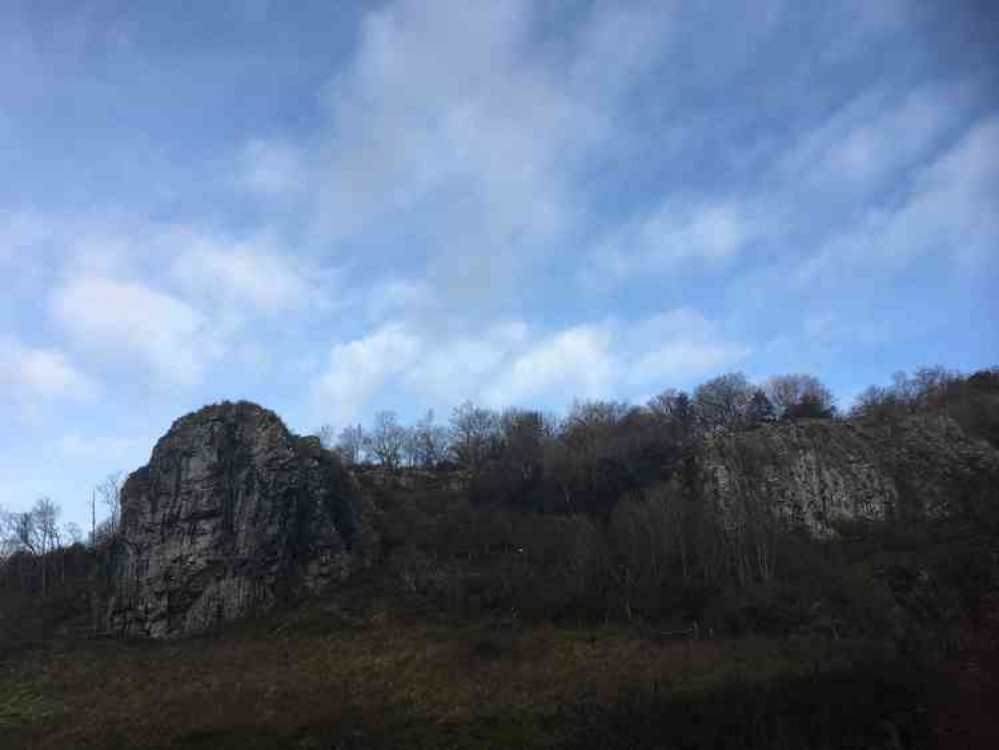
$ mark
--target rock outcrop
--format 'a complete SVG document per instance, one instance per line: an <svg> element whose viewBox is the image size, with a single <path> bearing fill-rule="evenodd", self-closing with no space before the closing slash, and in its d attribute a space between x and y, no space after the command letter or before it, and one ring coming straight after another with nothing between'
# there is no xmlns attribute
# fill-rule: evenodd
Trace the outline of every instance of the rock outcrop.
<svg viewBox="0 0 999 750"><path fill-rule="evenodd" d="M967 492L999 482L999 451L988 442L968 436L954 420L943 416L920 416L888 423L859 420L814 420L768 425L746 432L720 434L707 438L692 454L693 478L699 493L716 509L726 525L734 526L763 511L773 514L785 527L802 527L819 536L830 534L837 518L886 519L902 516L939 516L950 512Z"/></svg>
<svg viewBox="0 0 999 750"><path fill-rule="evenodd" d="M201 409L176 421L154 448L149 464L130 475L121 494L121 534L111 572L106 624L109 631L132 636L170 637L206 631L221 622L265 611L292 597L320 591L347 576L362 560L371 537L365 505L352 478L332 453L321 448L318 439L294 436L274 413L249 402L226 402Z"/></svg>

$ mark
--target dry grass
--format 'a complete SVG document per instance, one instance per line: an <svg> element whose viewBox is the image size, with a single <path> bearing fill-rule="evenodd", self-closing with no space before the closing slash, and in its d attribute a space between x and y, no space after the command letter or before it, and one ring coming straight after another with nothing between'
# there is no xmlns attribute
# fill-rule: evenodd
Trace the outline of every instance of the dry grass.
<svg viewBox="0 0 999 750"><path fill-rule="evenodd" d="M793 677L856 655L855 645L811 640L790 641L758 640L659 643L632 631L616 629L568 629L545 626L500 631L484 625L384 621L349 627L314 620L307 627L286 629L275 637L262 627L239 628L222 637L166 642L62 641L8 661L0 687L0 738L34 748L121 747L323 747L380 746L379 730L428 747L538 747L560 742L559 727L541 725L568 707L579 705L611 705L623 694L637 690L686 691L708 690L734 678L754 682ZM349 744L351 735L366 738Z"/></svg>

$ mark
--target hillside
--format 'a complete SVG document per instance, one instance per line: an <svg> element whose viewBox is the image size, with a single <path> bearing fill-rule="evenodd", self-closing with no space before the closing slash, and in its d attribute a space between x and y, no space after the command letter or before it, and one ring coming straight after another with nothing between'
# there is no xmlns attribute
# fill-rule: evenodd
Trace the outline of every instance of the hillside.
<svg viewBox="0 0 999 750"><path fill-rule="evenodd" d="M943 400L892 404L888 399L848 418L769 419L683 433L652 413L588 406L550 434L529 413L509 419L502 438L470 460L425 467L350 463L312 438L294 436L273 412L247 402L215 404L178 420L123 486L118 531L89 548L78 545L36 557L20 553L5 561L0 630L0 740L13 747L292 747L662 747L663 737L682 747L975 747L999 734L994 718L976 708L999 699L996 623L999 456L994 440L995 382L965 380Z"/></svg>

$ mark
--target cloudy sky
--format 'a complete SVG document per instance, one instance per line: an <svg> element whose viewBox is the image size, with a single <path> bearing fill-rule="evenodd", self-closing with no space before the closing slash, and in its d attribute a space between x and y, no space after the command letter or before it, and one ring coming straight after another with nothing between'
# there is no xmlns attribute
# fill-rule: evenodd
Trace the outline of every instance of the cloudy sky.
<svg viewBox="0 0 999 750"><path fill-rule="evenodd" d="M966 370L999 362L999 8L988 0L812 2L765 0L734 2L321 1L103 2L4 0L0 16L0 504L19 509L48 494L83 524L90 487L109 471L136 469L174 418L207 402L248 397L275 409L299 432L395 408L406 420L430 407L443 416L458 401L562 407L574 396L641 400L669 386L688 387L723 371L741 369L751 378L801 370L822 376L847 407L853 393L900 370L933 363Z"/></svg>

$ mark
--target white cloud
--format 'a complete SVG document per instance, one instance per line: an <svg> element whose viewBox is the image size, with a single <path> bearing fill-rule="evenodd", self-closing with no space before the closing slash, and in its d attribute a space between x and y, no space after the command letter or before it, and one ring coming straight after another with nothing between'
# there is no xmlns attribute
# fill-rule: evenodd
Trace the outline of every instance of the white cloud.
<svg viewBox="0 0 999 750"><path fill-rule="evenodd" d="M189 241L185 250L177 256L172 265L172 275L186 289L216 302L245 306L264 313L276 313L307 304L311 300L313 292L305 277L292 261L275 253L266 251L244 244L227 245L201 235Z"/></svg>
<svg viewBox="0 0 999 750"><path fill-rule="evenodd" d="M408 393L416 402L442 409L468 399L496 407L550 403L563 404L573 397L596 398L618 396L661 387L670 379L684 379L733 364L748 355L747 347L724 339L707 319L695 310L683 307L631 324L610 320L575 325L552 332L534 332L522 321L498 322L478 332L475 337L430 335L400 323L386 324L368 336L332 347L330 368L312 382L313 395L321 412L338 425L356 417L383 388Z"/></svg>
<svg viewBox="0 0 999 750"><path fill-rule="evenodd" d="M313 396L323 409L326 420L341 426L354 418L365 403L385 382L412 367L422 348L422 340L401 326L389 324L363 338L332 346L329 369L311 383Z"/></svg>
<svg viewBox="0 0 999 750"><path fill-rule="evenodd" d="M498 374L484 392L486 402L495 406L515 405L527 399L557 392L585 398L594 398L607 395L615 375L615 364L612 352L610 332L607 327L582 325L570 328L534 345L518 356Z"/></svg>
<svg viewBox="0 0 999 750"><path fill-rule="evenodd" d="M379 320L393 315L404 316L408 313L425 309L433 302L427 283L410 279L401 279L391 278L377 284L371 289L365 290L365 306L367 315L374 320Z"/></svg>
<svg viewBox="0 0 999 750"><path fill-rule="evenodd" d="M63 353L55 349L28 347L12 337L0 337L0 387L5 391L13 391L15 397L30 400L57 400L84 401L93 398L97 391L97 386L91 379L72 365Z"/></svg>
<svg viewBox="0 0 999 750"><path fill-rule="evenodd" d="M599 3L581 19L572 20L559 37L538 45L537 23L548 10L525 0L497 3L483 2L405 0L380 6L364 17L356 53L323 90L327 123L304 141L253 140L243 149L240 179L253 190L272 194L303 189L286 208L290 225L311 227L307 245L324 256L362 237L366 251L357 261L362 266L380 252L398 252L398 238L406 238L407 258L419 264L441 307L462 311L457 317L468 320L513 289L513 278L555 245L554 240L577 228L576 175L587 160L603 157L620 133L623 98L657 61L669 29L670 10L658 2Z"/></svg>
<svg viewBox="0 0 999 750"><path fill-rule="evenodd" d="M581 272L582 281L598 288L642 273L669 271L684 263L702 263L710 267L722 264L742 252L748 244L766 231L764 223L749 206L736 201L704 202L684 202L672 197L664 200L656 209L619 229L596 245Z"/></svg>
<svg viewBox="0 0 999 750"><path fill-rule="evenodd" d="M93 275L70 278L55 290L50 300L50 309L56 321L76 342L117 355L137 357L143 360L163 379L181 384L194 384L202 379L206 364L221 353L221 343L215 340L203 315L183 301L138 282Z"/></svg>
<svg viewBox="0 0 999 750"><path fill-rule="evenodd" d="M838 278L844 267L880 265L902 263L915 256L932 253L949 253L959 260L972 264L996 259L996 249L999 245L999 214L995 212L994 199L999 186L999 114L980 120L963 135L955 145L917 173L908 192L895 208L870 209L849 229L833 237L818 254L801 264L794 277L798 284L809 285L821 278Z"/></svg>
<svg viewBox="0 0 999 750"><path fill-rule="evenodd" d="M628 363L624 373L625 382L635 386L670 379L682 379L731 366L748 356L750 349L741 343L724 340L711 322L700 313L692 308L678 308L640 322L629 329L625 337Z"/></svg>
<svg viewBox="0 0 999 750"><path fill-rule="evenodd" d="M971 82L948 86L930 85L910 91L903 96L886 89L869 91L844 106L816 128L802 136L777 164L778 174L793 185L792 189L843 188L853 191L880 187L900 170L920 162L964 116L965 106L976 90Z"/></svg>
<svg viewBox="0 0 999 750"><path fill-rule="evenodd" d="M523 321L500 321L481 328L470 335L430 336L424 345L424 354L402 379L402 385L409 390L422 396L438 407L452 406L457 402L470 398L481 398L483 387L508 360L528 342L528 327Z"/></svg>

